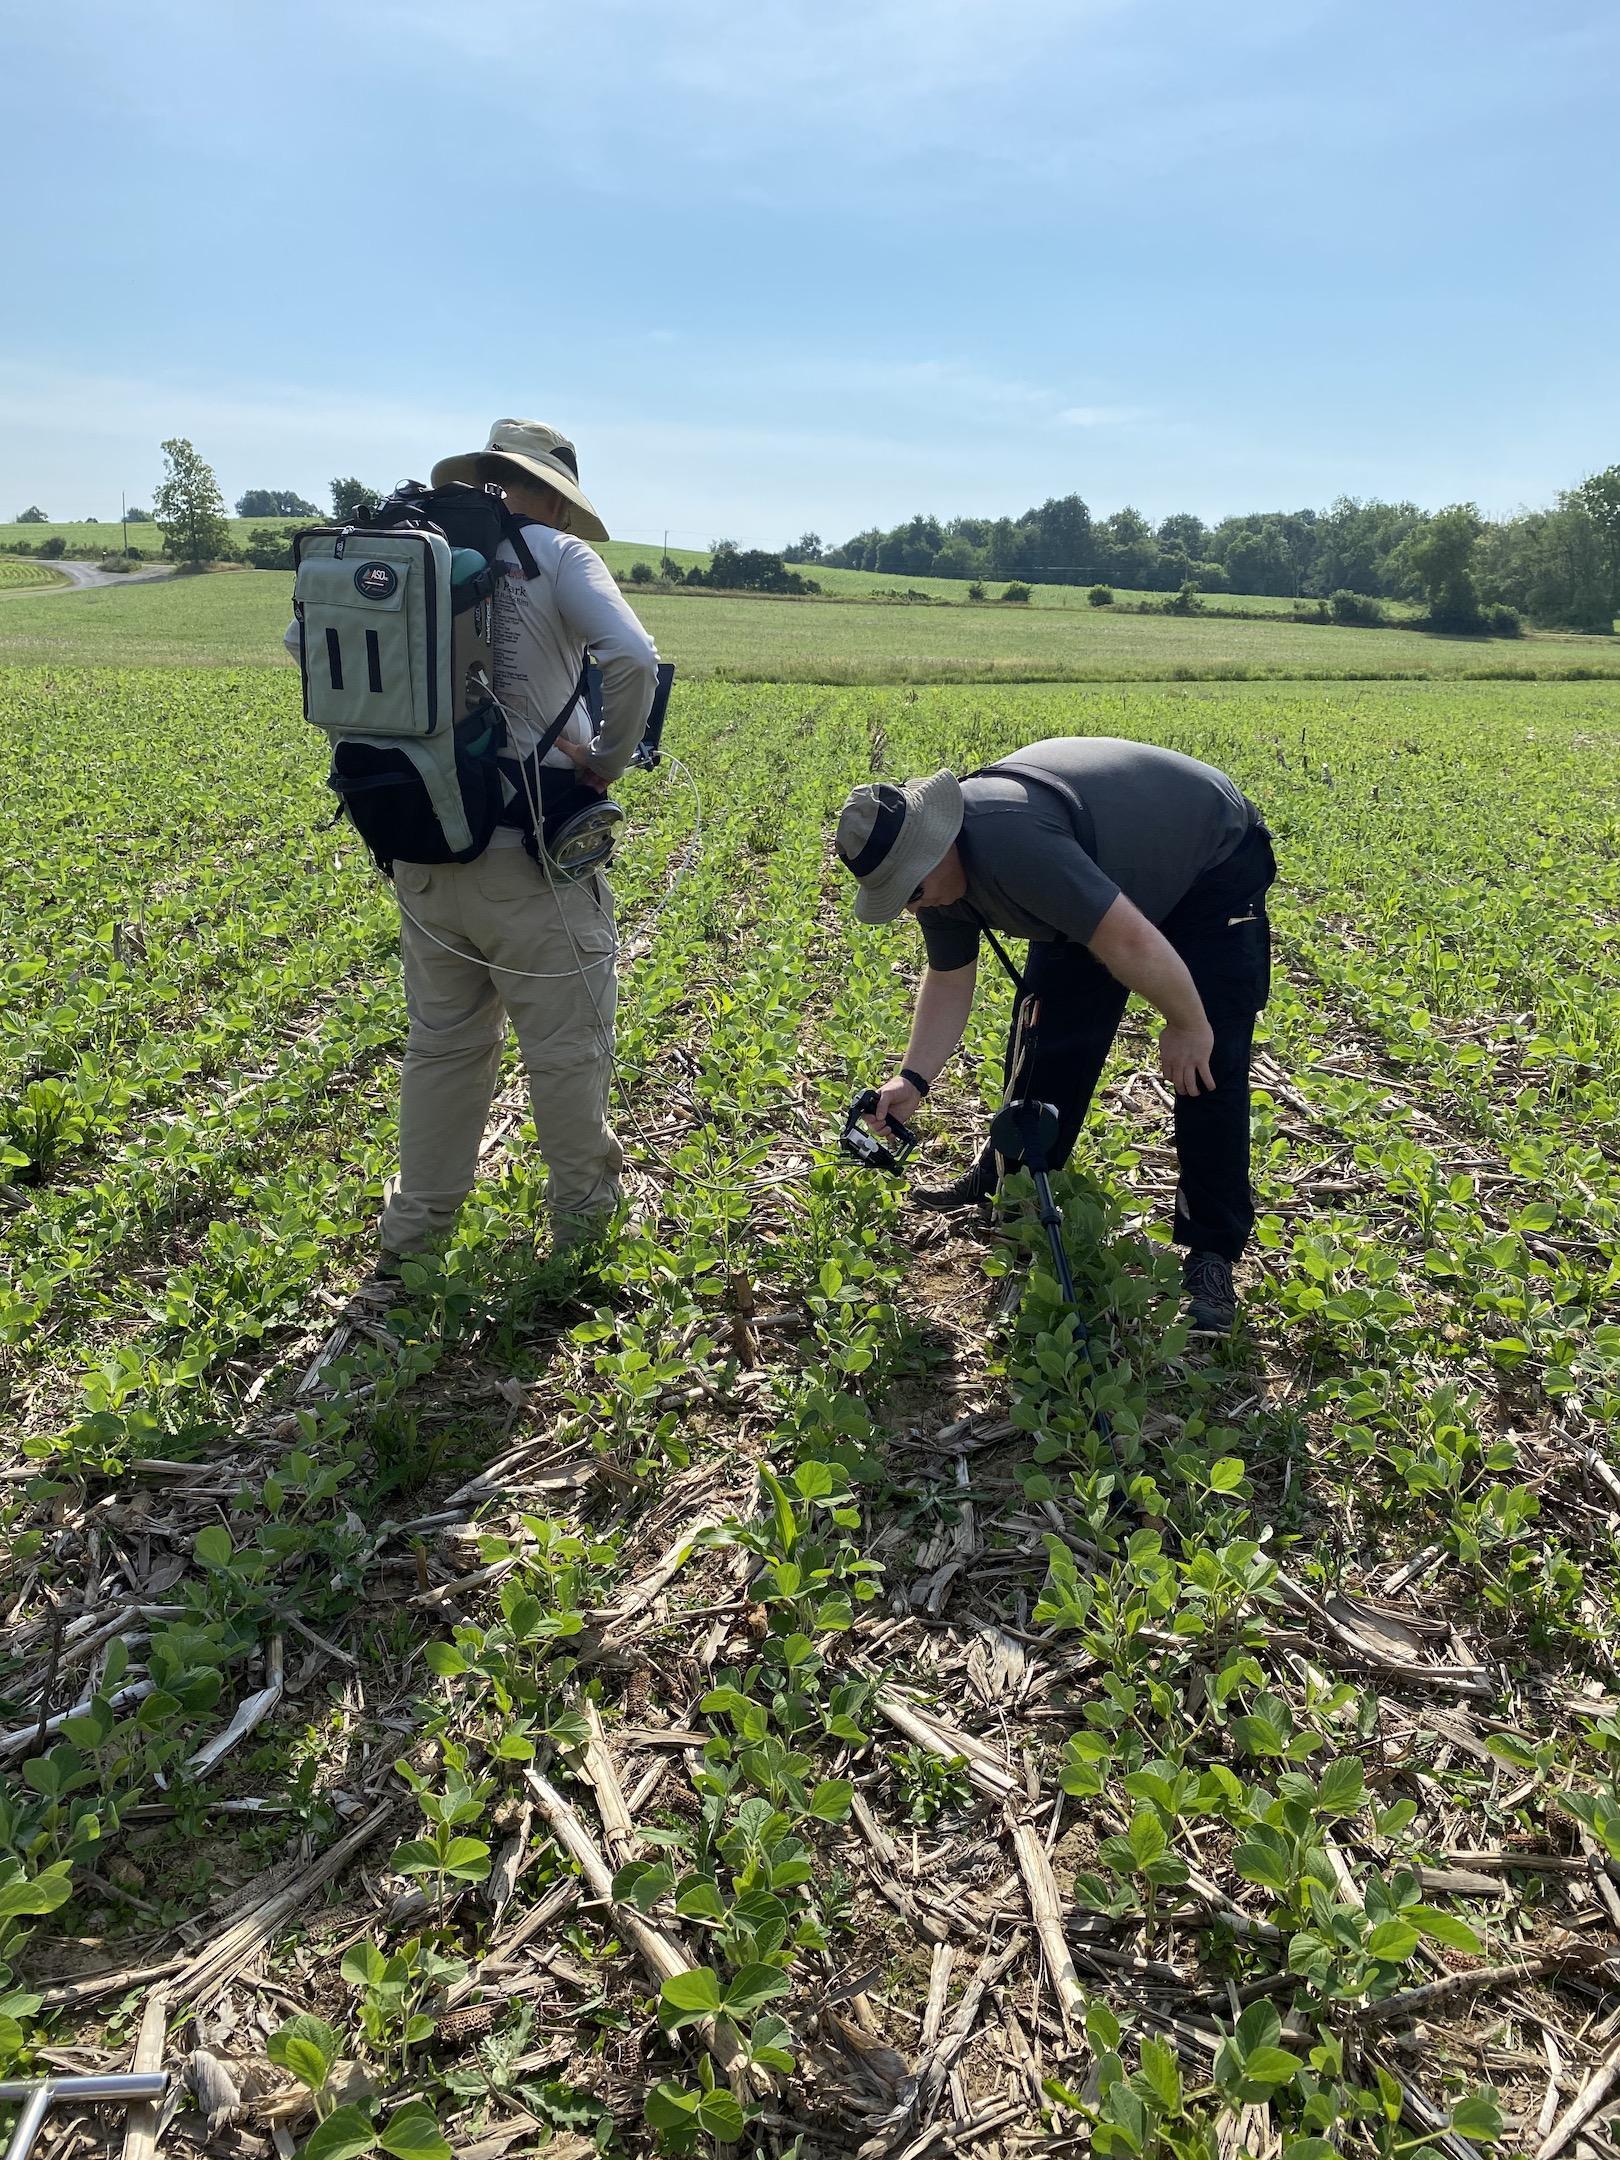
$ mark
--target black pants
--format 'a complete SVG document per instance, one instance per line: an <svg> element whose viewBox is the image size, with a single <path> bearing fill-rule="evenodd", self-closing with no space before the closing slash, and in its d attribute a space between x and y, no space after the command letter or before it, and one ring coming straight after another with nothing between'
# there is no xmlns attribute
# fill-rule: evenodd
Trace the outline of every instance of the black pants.
<svg viewBox="0 0 1620 2160"><path fill-rule="evenodd" d="M1278 873L1266 828L1257 825L1228 859L1203 875L1158 927L1189 968L1212 1029L1214 1090L1175 1098L1175 1140L1179 1169L1173 1225L1176 1243L1236 1261L1243 1251L1255 1220L1249 1171L1250 1063L1255 1020L1270 994L1270 930L1264 896ZM1063 1165L1073 1149L1130 995L1082 944L1053 941L1030 943L1024 986L1041 1005L1035 1055L1018 1088L1021 1097L1054 1103L1061 1123L1050 1166Z"/></svg>

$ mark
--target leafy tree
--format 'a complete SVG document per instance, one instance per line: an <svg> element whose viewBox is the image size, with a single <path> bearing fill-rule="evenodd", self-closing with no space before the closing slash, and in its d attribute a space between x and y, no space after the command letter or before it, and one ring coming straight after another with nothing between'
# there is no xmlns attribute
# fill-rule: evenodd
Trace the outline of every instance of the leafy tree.
<svg viewBox="0 0 1620 2160"><path fill-rule="evenodd" d="M48 522L46 513L35 504L19 512L13 522L27 524L43 523Z"/></svg>
<svg viewBox="0 0 1620 2160"><path fill-rule="evenodd" d="M919 515L885 536L879 545L874 568L881 573L909 576L926 575L932 571L935 559L943 547L945 535L937 520Z"/></svg>
<svg viewBox="0 0 1620 2160"><path fill-rule="evenodd" d="M1465 633L1477 630L1481 621L1479 595L1472 568L1475 551L1483 527L1476 505L1468 503L1449 506L1434 514L1404 546L1407 568L1428 601L1430 626L1439 630Z"/></svg>
<svg viewBox="0 0 1620 2160"><path fill-rule="evenodd" d="M290 530L262 527L248 537L245 551L248 562L255 568L267 570L289 570L293 568L292 542Z"/></svg>
<svg viewBox="0 0 1620 2160"><path fill-rule="evenodd" d="M67 543L65 537L59 534L50 536L40 543L38 550L39 556L47 558L58 558L66 554Z"/></svg>
<svg viewBox="0 0 1620 2160"><path fill-rule="evenodd" d="M1179 513L1165 518L1158 527L1156 537L1162 550L1177 552L1192 561L1203 557L1207 550L1208 532L1202 520L1192 513Z"/></svg>
<svg viewBox="0 0 1620 2160"><path fill-rule="evenodd" d="M802 562L819 563L823 557L823 544L819 534L806 530L794 544L783 551L783 561L791 563Z"/></svg>
<svg viewBox="0 0 1620 2160"><path fill-rule="evenodd" d="M1605 592L1604 599L1608 620L1604 627L1611 629L1616 616L1620 616L1620 463L1588 477L1564 499L1566 505L1590 519L1598 538Z"/></svg>
<svg viewBox="0 0 1620 2160"><path fill-rule="evenodd" d="M1094 608L1107 607L1114 605L1114 594L1112 588L1104 584L1095 584L1088 590L1087 597L1088 604Z"/></svg>
<svg viewBox="0 0 1620 2160"><path fill-rule="evenodd" d="M174 437L161 445L165 460L165 474L154 495L154 517L163 533L165 550L194 566L223 558L230 544L224 504L215 474L187 439Z"/></svg>
<svg viewBox="0 0 1620 2160"><path fill-rule="evenodd" d="M965 579L974 578L983 566L983 554L960 532L952 532L934 559L931 573L938 577Z"/></svg>
<svg viewBox="0 0 1620 2160"><path fill-rule="evenodd" d="M1033 530L1030 547L1031 565L1047 573L1065 570L1079 571L1090 568L1094 547L1093 521L1087 504L1077 493L1060 498L1048 498L1039 509L1027 512L1019 524Z"/></svg>
<svg viewBox="0 0 1620 2160"><path fill-rule="evenodd" d="M728 590L750 590L779 593L812 594L820 591L819 585L795 570L787 569L781 557L762 550L740 550L733 541L721 540L715 543L708 572L695 565L686 574L686 583Z"/></svg>
<svg viewBox="0 0 1620 2160"><path fill-rule="evenodd" d="M317 507L290 490L252 489L237 500L235 507L238 517L253 519L275 517L315 518L319 515Z"/></svg>
<svg viewBox="0 0 1620 2160"><path fill-rule="evenodd" d="M654 581L654 573L651 565L644 561L638 561L632 565L630 572L631 583L644 584Z"/></svg>
<svg viewBox="0 0 1620 2160"><path fill-rule="evenodd" d="M378 507L382 499L380 494L356 478L333 479L331 486L333 518L342 523L354 523L360 509L373 510Z"/></svg>
<svg viewBox="0 0 1620 2160"><path fill-rule="evenodd" d="M140 523L153 522L151 512L131 505L124 513L124 520L130 523Z"/></svg>

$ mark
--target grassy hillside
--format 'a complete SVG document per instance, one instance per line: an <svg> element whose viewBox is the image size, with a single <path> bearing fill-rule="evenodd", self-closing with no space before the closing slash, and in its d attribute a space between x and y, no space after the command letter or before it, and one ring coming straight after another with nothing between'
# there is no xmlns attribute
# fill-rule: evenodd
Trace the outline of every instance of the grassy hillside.
<svg viewBox="0 0 1620 2160"><path fill-rule="evenodd" d="M1314 679L1620 676L1620 646L1612 639L1543 634L1512 641L1435 638L1409 629L1357 630L1274 621L1186 618L1070 607L906 607L851 599L793 600L718 594L699 589L637 590L630 597L663 651L687 677L850 683L1024 680ZM280 641L291 611L291 580L287 573L238 571L123 587L0 598L0 662L87 665L284 665Z"/></svg>
<svg viewBox="0 0 1620 2160"><path fill-rule="evenodd" d="M907 577L810 565L803 569L830 598L881 598L891 603L916 602L920 595L931 601L968 605L968 581L933 577ZM0 552L21 540L33 547L54 534L65 539L69 556L86 557L121 547L121 526L93 522L33 524L0 523ZM638 562L656 571L663 554L662 546L630 541L608 541L597 549L616 575L626 579ZM1298 604L1292 599L1269 595L1210 595L1209 605L1287 617ZM1085 586L1033 584L1029 606L1039 608L1089 609ZM159 559L162 540L154 525L129 526L130 550ZM234 545L241 547L252 533L267 526L279 529L301 521L277 519L227 520ZM668 554L683 570L709 566L709 551L672 547ZM1117 603L1164 600L1165 594L1116 586ZM987 582L987 605L998 605L1006 580ZM1387 604L1396 618L1417 613L1402 602Z"/></svg>

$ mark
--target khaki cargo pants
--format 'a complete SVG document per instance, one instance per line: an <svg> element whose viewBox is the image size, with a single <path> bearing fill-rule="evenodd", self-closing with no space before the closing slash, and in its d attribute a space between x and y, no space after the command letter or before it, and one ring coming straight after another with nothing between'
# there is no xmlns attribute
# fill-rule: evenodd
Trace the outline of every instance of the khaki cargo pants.
<svg viewBox="0 0 1620 2160"><path fill-rule="evenodd" d="M409 1029L401 1079L399 1177L392 1182L380 1224L381 1241L391 1252L411 1252L451 1226L476 1177L479 1152L500 1066L507 1017L514 1023L529 1084L539 1148L549 1170L545 1201L554 1218L582 1218L615 1206L623 1153L606 1120L616 994L615 931L611 891L601 876L555 886L524 848L493 848L471 863L429 866L402 862L395 865Z"/></svg>

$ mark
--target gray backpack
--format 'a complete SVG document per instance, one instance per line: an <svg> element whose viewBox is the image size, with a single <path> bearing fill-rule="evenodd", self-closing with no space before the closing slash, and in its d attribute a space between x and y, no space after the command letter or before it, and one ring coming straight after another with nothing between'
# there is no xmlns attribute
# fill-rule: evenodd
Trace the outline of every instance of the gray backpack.
<svg viewBox="0 0 1620 2160"><path fill-rule="evenodd" d="M491 639L495 569L474 549L453 549L441 532L420 528L312 530L295 536L295 612L301 625L304 713L328 738L333 752L328 782L384 870L396 859L430 862L466 861L483 852L507 802L496 759L507 732L494 696Z"/></svg>

